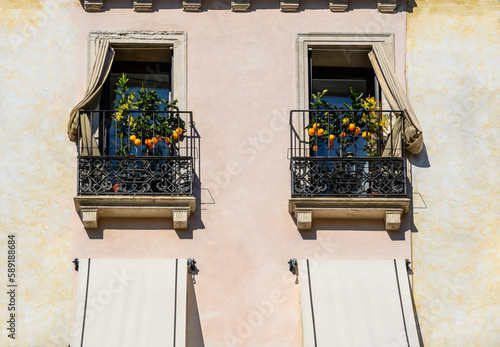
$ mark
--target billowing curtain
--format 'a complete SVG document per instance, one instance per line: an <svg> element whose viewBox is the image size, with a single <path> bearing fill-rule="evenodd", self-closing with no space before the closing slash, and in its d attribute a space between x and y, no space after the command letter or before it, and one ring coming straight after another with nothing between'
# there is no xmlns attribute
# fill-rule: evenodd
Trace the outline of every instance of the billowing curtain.
<svg viewBox="0 0 500 347"><path fill-rule="evenodd" d="M90 110L96 107L99 103L102 87L109 74L115 53L112 47L110 47L109 40L105 39L97 39L95 52L96 56L87 87L86 93L84 97L71 111L67 129L70 140L75 141L78 131L78 125L80 122L81 142L79 145L81 149L80 155L100 155L96 140L92 133L92 127L88 113L78 111L83 110Z"/></svg>
<svg viewBox="0 0 500 347"><path fill-rule="evenodd" d="M417 153L421 151L423 144L423 135L421 127L414 111L413 110L406 94L402 87L398 81L386 55L381 43L374 43L372 52L369 53L369 57L382 90L386 99L393 110L400 110L404 112L405 121L404 128L404 139L405 149L412 153ZM396 144L401 143L402 129L401 122L401 118L398 118L393 126L393 130L388 139L395 146L388 144L384 150L383 156L392 156L401 151Z"/></svg>

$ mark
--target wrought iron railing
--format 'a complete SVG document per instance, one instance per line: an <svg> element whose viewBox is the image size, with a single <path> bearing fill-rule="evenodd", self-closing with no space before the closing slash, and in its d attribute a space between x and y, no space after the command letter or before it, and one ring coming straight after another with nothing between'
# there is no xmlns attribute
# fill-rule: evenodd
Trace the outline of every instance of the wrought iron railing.
<svg viewBox="0 0 500 347"><path fill-rule="evenodd" d="M123 115L126 120L116 118L114 111L80 111L80 122L77 139L78 147L78 195L156 195L177 196L193 194L193 171L194 143L192 113L185 111L150 112L130 111ZM137 121L138 117L142 117L140 127Z"/></svg>
<svg viewBox="0 0 500 347"><path fill-rule="evenodd" d="M407 176L402 135L404 131L404 119L402 111L360 110L306 110L302 111L291 111L290 117L291 139L290 148L291 170L291 191L293 197L399 197L407 195Z"/></svg>

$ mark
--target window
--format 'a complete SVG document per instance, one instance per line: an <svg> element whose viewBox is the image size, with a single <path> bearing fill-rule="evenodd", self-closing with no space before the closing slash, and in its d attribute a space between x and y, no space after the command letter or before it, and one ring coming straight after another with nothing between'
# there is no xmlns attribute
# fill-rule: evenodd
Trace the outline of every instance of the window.
<svg viewBox="0 0 500 347"><path fill-rule="evenodd" d="M104 84L100 102L100 110L111 110L100 115L105 117L105 126L100 128L99 138L103 139L100 144L100 152L109 155L118 155L121 151L118 127L112 111L118 107L116 100L120 98L117 94L117 85L122 75L126 74L128 92L136 95L133 102L137 102L142 87L151 91L156 91L158 97L168 103L173 100L171 84L172 52L171 48L156 48L121 48L115 49L115 57L108 77ZM127 153L138 156L149 154L152 150L143 143L136 145L125 141ZM154 153L160 155L170 155L170 148L165 141L154 142ZM125 130L128 139L133 134L133 128L130 123ZM142 114L136 110L131 112L130 116L135 119ZM144 140L145 136L137 134L137 138ZM161 113L157 116L165 117L165 113ZM165 134L155 134L164 138ZM185 128L185 121L183 127Z"/></svg>
<svg viewBox="0 0 500 347"><path fill-rule="evenodd" d="M75 199L75 204L86 228L97 228L99 217L172 217L174 229L186 229L188 217L196 208L193 192L193 140L191 136L192 113L187 111L186 32L141 32L131 31L117 32L97 31L89 33L89 64L87 93L83 99L71 112L68 128L70 139L76 140L78 145L78 195ZM114 104L116 84L123 72L128 74L130 90L138 90L142 85L155 90L159 97L167 101L178 100L177 109L150 112L150 109L136 110L127 109L126 115L142 111L143 124L131 134L129 117L125 119L120 139L117 139L117 130L118 112ZM153 146L154 150L144 147L145 139L153 137L160 142L148 116L154 117L161 113L175 116L168 119L164 116L164 125L172 119L177 119L178 124L168 124L169 129L161 130L173 136L174 128L180 124L186 125L176 144ZM140 137L141 143L137 143L131 135Z"/></svg>
<svg viewBox="0 0 500 347"><path fill-rule="evenodd" d="M291 191L292 197L289 201L289 210L297 219L297 227L305 231L311 228L313 218L379 218L385 220L387 230L399 230L402 214L408 211L406 162L402 143L408 140L403 134L408 106L402 100L400 89L396 92L387 87L389 77L393 86L397 85L392 69L394 49L393 34L323 33L299 33L296 37L297 71L297 110L290 112L291 148ZM380 73L379 57L383 63L384 75ZM346 101L352 109L348 107L338 110ZM358 96L363 92L362 101ZM372 59L373 51L377 56ZM352 87L358 94L351 92Z"/></svg>

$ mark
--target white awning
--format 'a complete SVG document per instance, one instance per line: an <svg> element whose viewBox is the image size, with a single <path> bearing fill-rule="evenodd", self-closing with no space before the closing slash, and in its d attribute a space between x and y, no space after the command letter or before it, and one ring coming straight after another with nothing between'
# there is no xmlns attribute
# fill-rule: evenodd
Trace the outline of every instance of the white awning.
<svg viewBox="0 0 500 347"><path fill-rule="evenodd" d="M419 342L405 260L298 260L304 346L322 347L327 346L419 346Z"/></svg>
<svg viewBox="0 0 500 347"><path fill-rule="evenodd" d="M71 347L86 346L126 347L151 346L185 347L186 338L186 307L187 259L79 259L79 266L75 308L72 330Z"/></svg>

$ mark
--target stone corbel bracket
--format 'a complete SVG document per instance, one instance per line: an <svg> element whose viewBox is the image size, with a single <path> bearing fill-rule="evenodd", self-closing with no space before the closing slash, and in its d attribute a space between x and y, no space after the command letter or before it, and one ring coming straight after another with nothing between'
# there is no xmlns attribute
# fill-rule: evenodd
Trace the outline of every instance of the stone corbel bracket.
<svg viewBox="0 0 500 347"><path fill-rule="evenodd" d="M380 12L387 13L391 13L395 12L397 5L397 0L378 0L377 3L377 7Z"/></svg>
<svg viewBox="0 0 500 347"><path fill-rule="evenodd" d="M299 0L281 0L280 4L280 8L282 12L295 12L299 10Z"/></svg>
<svg viewBox="0 0 500 347"><path fill-rule="evenodd" d="M74 198L75 206L82 219L83 224L85 228L94 229L98 227L99 218L106 217L129 218L173 218L173 227L178 230L187 229L188 223L188 219L192 213L196 212L196 201L194 197L175 197L125 196L78 196Z"/></svg>
<svg viewBox="0 0 500 347"><path fill-rule="evenodd" d="M103 9L103 1L105 0L84 0L84 3L83 3L85 11L91 12L102 11Z"/></svg>
<svg viewBox="0 0 500 347"><path fill-rule="evenodd" d="M234 12L245 12L250 11L250 0L231 0L231 10Z"/></svg>
<svg viewBox="0 0 500 347"><path fill-rule="evenodd" d="M332 12L343 12L347 11L349 2L349 0L330 0L329 3L329 7Z"/></svg>
<svg viewBox="0 0 500 347"><path fill-rule="evenodd" d="M153 11L153 0L134 0L133 3L134 10L137 12L149 12Z"/></svg>
<svg viewBox="0 0 500 347"><path fill-rule="evenodd" d="M293 198L289 200L289 212L296 218L298 230L304 231L311 230L313 219L321 218L342 219L375 219L384 220L386 231L399 231L401 224L402 216L408 212L410 204L410 199L404 198Z"/></svg>
<svg viewBox="0 0 500 347"><path fill-rule="evenodd" d="M183 10L189 12L196 12L201 10L201 0L184 0L183 3Z"/></svg>

